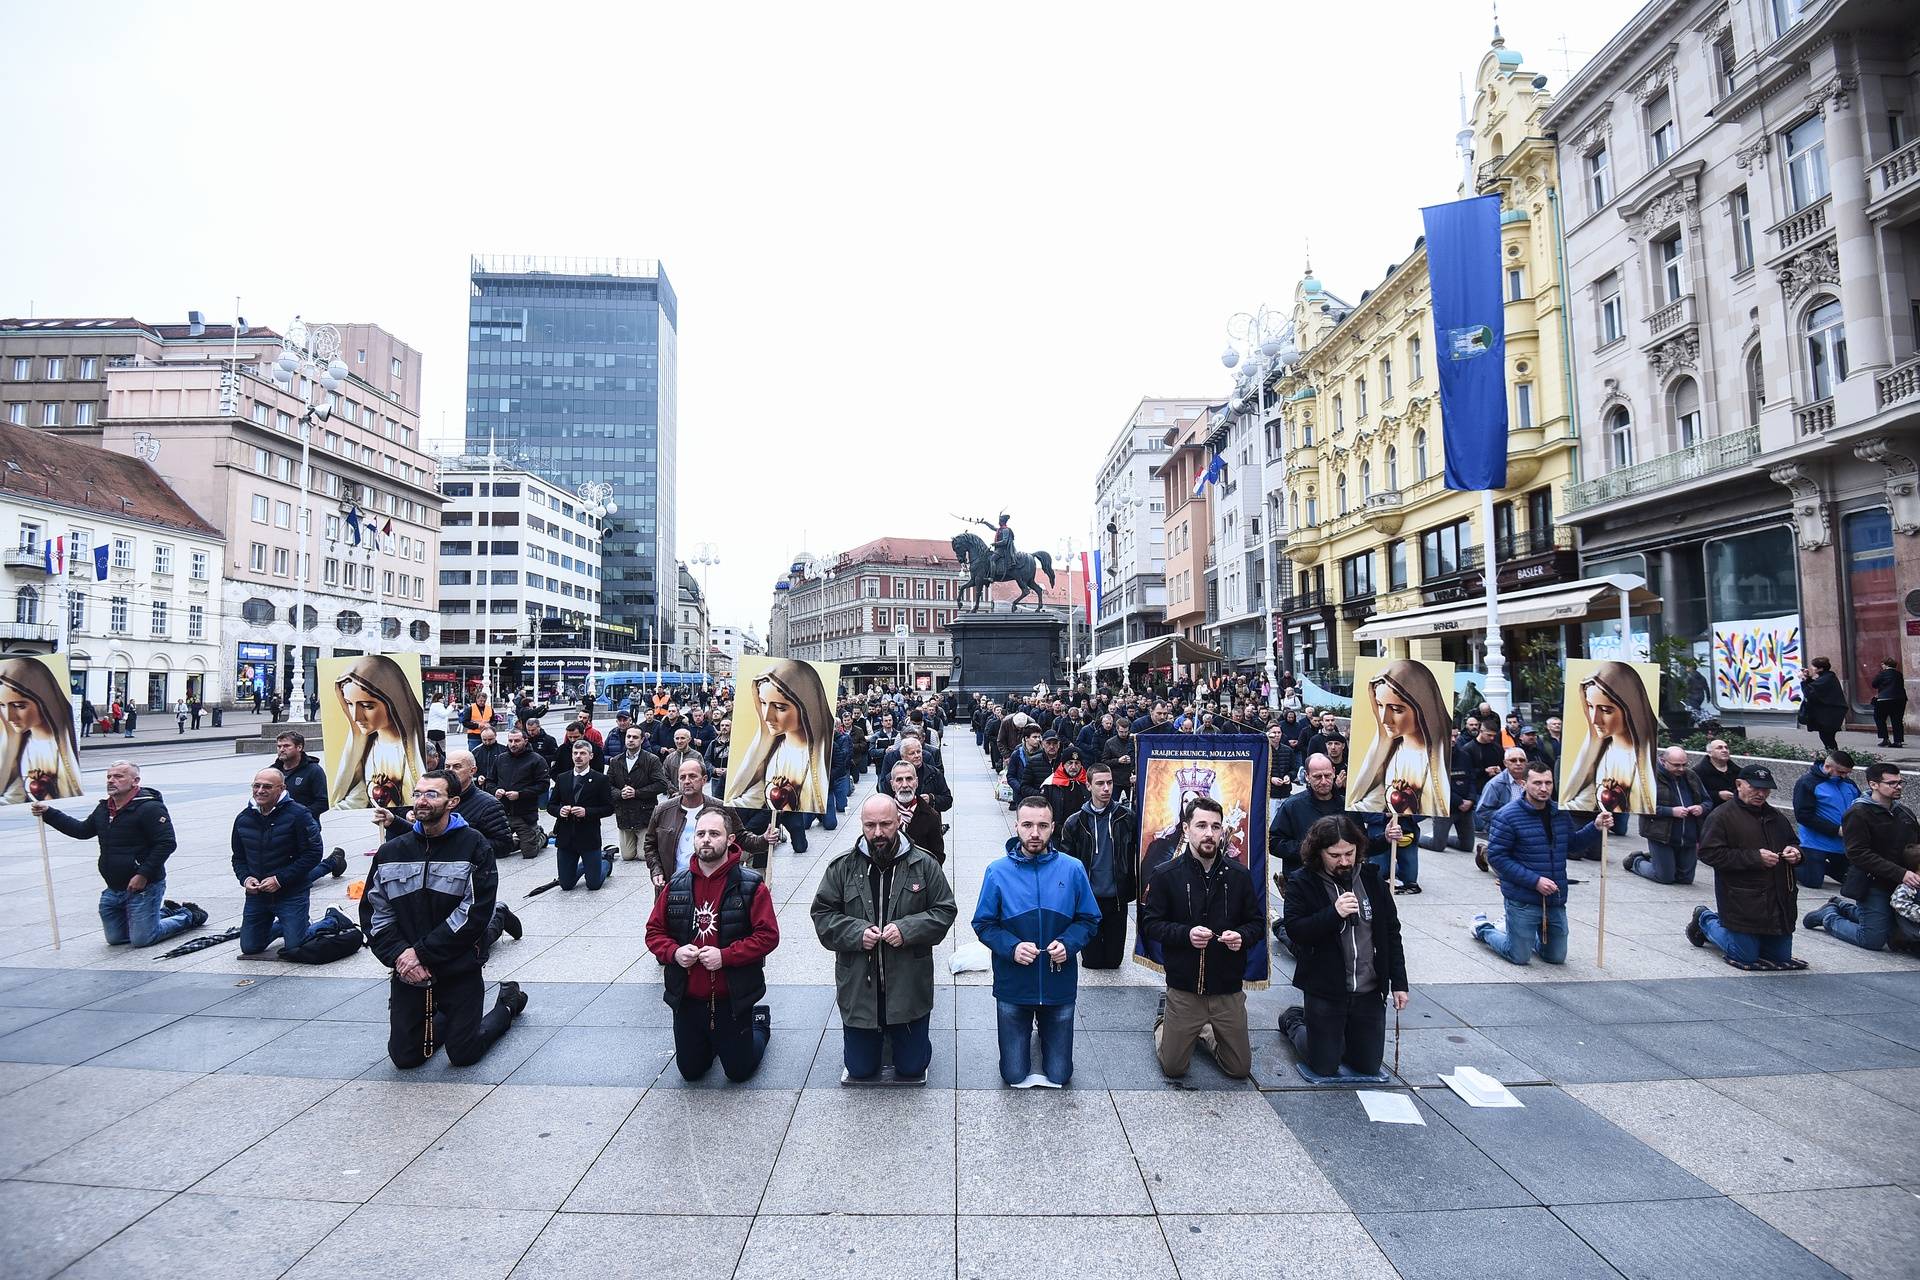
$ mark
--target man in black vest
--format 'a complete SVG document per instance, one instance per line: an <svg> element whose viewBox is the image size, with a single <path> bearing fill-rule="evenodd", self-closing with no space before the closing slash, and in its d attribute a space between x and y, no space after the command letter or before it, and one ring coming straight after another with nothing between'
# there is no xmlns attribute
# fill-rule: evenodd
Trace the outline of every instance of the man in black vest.
<svg viewBox="0 0 1920 1280"><path fill-rule="evenodd" d="M724 809L714 804L694 815L694 862L676 872L655 899L645 934L647 946L664 967L664 1000L674 1009L675 1060L683 1077L690 1081L705 1077L717 1055L728 1079L739 1082L752 1078L763 1058L770 1033L770 1008L756 1002L765 994L764 959L780 942L777 920L769 892L759 873L743 866Z"/></svg>

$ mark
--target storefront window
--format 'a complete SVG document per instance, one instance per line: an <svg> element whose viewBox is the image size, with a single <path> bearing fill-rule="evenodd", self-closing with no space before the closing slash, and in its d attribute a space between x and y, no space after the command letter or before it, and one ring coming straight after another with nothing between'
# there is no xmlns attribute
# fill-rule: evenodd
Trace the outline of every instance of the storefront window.
<svg viewBox="0 0 1920 1280"><path fill-rule="evenodd" d="M1866 707L1871 695L1870 679L1885 658L1900 656L1900 630L1890 515L1884 507L1850 514L1844 518L1846 616L1851 619L1851 662L1844 678L1851 698L1856 706Z"/></svg>
<svg viewBox="0 0 1920 1280"><path fill-rule="evenodd" d="M1716 622L1737 619L1775 617L1798 612L1797 560L1792 532L1782 526L1730 538L1709 540L1706 545L1707 580L1711 597L1711 618Z"/></svg>

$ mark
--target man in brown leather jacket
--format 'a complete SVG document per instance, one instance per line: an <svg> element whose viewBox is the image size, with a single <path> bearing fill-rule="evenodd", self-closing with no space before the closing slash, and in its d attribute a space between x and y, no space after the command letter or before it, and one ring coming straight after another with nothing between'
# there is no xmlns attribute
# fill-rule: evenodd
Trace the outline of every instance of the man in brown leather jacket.
<svg viewBox="0 0 1920 1280"><path fill-rule="evenodd" d="M688 865L692 854L692 817L708 807L725 813L731 835L745 853L747 866L764 874L770 849L785 840L785 832L776 824L770 824L768 833L758 834L745 830L737 811L705 795L706 765L696 756L683 762L677 775L678 793L658 806L649 819L643 840L643 853L657 891L664 886L676 871Z"/></svg>

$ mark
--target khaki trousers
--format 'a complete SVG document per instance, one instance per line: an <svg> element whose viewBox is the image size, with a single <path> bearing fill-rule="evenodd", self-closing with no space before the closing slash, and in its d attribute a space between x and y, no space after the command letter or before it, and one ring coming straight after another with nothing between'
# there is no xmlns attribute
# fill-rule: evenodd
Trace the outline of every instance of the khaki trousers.
<svg viewBox="0 0 1920 1280"><path fill-rule="evenodd" d="M1163 1074L1172 1079L1186 1075L1196 1043L1202 1038L1203 1029L1212 1026L1214 1059L1223 1073L1232 1078L1245 1078L1250 1074L1252 1059L1244 991L1223 995L1202 996L1169 988L1166 992L1166 1006L1163 1021L1155 1031L1157 1057Z"/></svg>
<svg viewBox="0 0 1920 1280"><path fill-rule="evenodd" d="M641 859L644 828L617 827L617 832L621 861L634 861Z"/></svg>

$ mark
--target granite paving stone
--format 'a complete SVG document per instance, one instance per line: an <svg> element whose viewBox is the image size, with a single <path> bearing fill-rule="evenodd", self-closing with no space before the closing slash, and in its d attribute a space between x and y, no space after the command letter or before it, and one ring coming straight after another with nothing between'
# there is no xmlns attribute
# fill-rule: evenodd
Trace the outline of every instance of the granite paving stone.
<svg viewBox="0 0 1920 1280"><path fill-rule="evenodd" d="M762 1213L753 1223L734 1274L739 1277L804 1277L809 1280L951 1280L955 1276L956 1218L946 1215L784 1216L777 1211Z"/></svg>
<svg viewBox="0 0 1920 1280"><path fill-rule="evenodd" d="M642 1093L636 1088L526 1087L507 1085L492 1091L374 1196L377 1203L484 1209L558 1209L634 1108ZM510 1161L490 1158L503 1150L514 1153Z"/></svg>
<svg viewBox="0 0 1920 1280"><path fill-rule="evenodd" d="M343 1080L355 1078L386 1058L390 1028L383 1023L308 1021L219 1069L224 1072Z"/></svg>
<svg viewBox="0 0 1920 1280"><path fill-rule="evenodd" d="M1118 1275L1134 1280L1178 1280L1179 1275L1158 1221L1152 1217L1010 1217L962 1216L957 1229L958 1275L973 1280L1028 1280L1036 1274L1036 1260L1044 1259L1043 1273L1050 1280L1109 1280Z"/></svg>
<svg viewBox="0 0 1920 1280"><path fill-rule="evenodd" d="M1742 1026L1743 1033L1826 1071L1845 1071L1920 1066L1920 1051L1868 1031L1835 1017L1810 1017L1758 1021Z"/></svg>
<svg viewBox="0 0 1920 1280"><path fill-rule="evenodd" d="M319 1017L353 998L375 990L385 993L388 983L383 979L359 979L313 976L289 977L269 979L233 994L230 998L199 1011L206 1016L254 1018L258 1017L306 1020Z"/></svg>
<svg viewBox="0 0 1920 1280"><path fill-rule="evenodd" d="M673 1048L671 1031L655 1028L618 1028L583 1026L559 1026L506 1079L514 1085L599 1085L647 1088L666 1070Z"/></svg>
<svg viewBox="0 0 1920 1280"><path fill-rule="evenodd" d="M1916 1096L1920 1096L1920 1068L1912 1067L1835 1071L1837 1077L1902 1105L1909 1105Z"/></svg>
<svg viewBox="0 0 1920 1280"><path fill-rule="evenodd" d="M751 1214L759 1207L800 1095L798 1090L649 1090L570 1193L563 1208L568 1213L684 1215ZM715 1142L716 1132L730 1135L726 1142Z"/></svg>
<svg viewBox="0 0 1920 1280"><path fill-rule="evenodd" d="M1840 1021L1874 1035L1885 1038L1912 1049L1920 1049L1920 1007L1909 1007L1901 1009L1886 1010L1873 1013L1843 1017Z"/></svg>
<svg viewBox="0 0 1920 1280"><path fill-rule="evenodd" d="M515 1024L495 1043L478 1063L457 1067L450 1064L442 1046L428 1062L418 1067L403 1069L394 1066L389 1058L384 1057L364 1072L362 1078L378 1080L498 1084L506 1080L553 1037L557 1028Z"/></svg>
<svg viewBox="0 0 1920 1280"><path fill-rule="evenodd" d="M663 1069L653 1087L675 1089L799 1089L805 1085L818 1055L825 1032L822 1025L789 1027L780 1022L776 1012L767 1047L758 1069L747 1081L735 1082L727 1077L717 1056L700 1078L689 1082L683 1075L676 1055ZM665 1039L667 1051L673 1051L672 1035L668 1032Z"/></svg>
<svg viewBox="0 0 1920 1280"><path fill-rule="evenodd" d="M638 1026L670 1028L672 1024L672 1009L664 1003L658 986L614 983L603 987L602 992L574 1014L569 1021L575 1026Z"/></svg>
<svg viewBox="0 0 1920 1280"><path fill-rule="evenodd" d="M610 988L610 983L554 981L527 981L520 984L530 1000L522 1020L528 1025L544 1025L561 1026L573 1022L581 1011Z"/></svg>
<svg viewBox="0 0 1920 1280"><path fill-rule="evenodd" d="M689 1273L718 1276L732 1275L754 1220L749 1216L671 1217L562 1212L553 1216L511 1273L513 1280L578 1280L584 1276L614 1280L654 1280L673 1267L663 1265L663 1259L685 1259Z"/></svg>
<svg viewBox="0 0 1920 1280"><path fill-rule="evenodd" d="M1438 1212L1406 1211L1363 1214L1360 1220L1377 1246L1403 1280L1482 1280L1488 1273L1488 1259L1499 1259L1499 1274L1505 1280L1617 1280L1620 1274L1547 1208L1522 1206Z"/></svg>
<svg viewBox="0 0 1920 1280"><path fill-rule="evenodd" d="M1075 1031L1076 1080L1080 1080L1081 1062L1094 1064L1101 1082L1110 1090L1170 1090L1178 1092L1249 1091L1255 1087L1250 1080L1236 1079L1223 1073L1205 1048L1196 1046L1186 1074L1176 1080L1167 1078L1160 1068L1151 1031ZM1257 1054L1264 1033L1255 1028L1250 1035Z"/></svg>
<svg viewBox="0 0 1920 1280"><path fill-rule="evenodd" d="M227 1018L189 1014L94 1058L91 1065L201 1072L214 1072L303 1024L296 1020L265 1018Z"/></svg>
<svg viewBox="0 0 1920 1280"><path fill-rule="evenodd" d="M1765 1222L1854 1280L1911 1280L1920 1251L1920 1198L1902 1187L1882 1186L1734 1196L1735 1200Z"/></svg>
<svg viewBox="0 0 1920 1280"><path fill-rule="evenodd" d="M1690 1280L1828 1280L1840 1274L1802 1247L1732 1200L1717 1197L1629 1203L1562 1205L1553 1212L1624 1276L1686 1277Z"/></svg>
<svg viewBox="0 0 1920 1280"><path fill-rule="evenodd" d="M1427 1122L1424 1126L1368 1123L1361 1102L1352 1090L1272 1092L1266 1099L1343 1198L1348 1208L1357 1213L1385 1212L1413 1204L1432 1210L1535 1205L1538 1200L1441 1117L1422 1095L1415 1100Z"/></svg>
<svg viewBox="0 0 1920 1280"><path fill-rule="evenodd" d="M1160 1228L1182 1276L1225 1276L1243 1274L1250 1259L1257 1259L1258 1275L1275 1280L1391 1280L1396 1272L1357 1218L1348 1213L1163 1215Z"/></svg>
<svg viewBox="0 0 1920 1280"><path fill-rule="evenodd" d="M278 1077L210 1075L170 1093L17 1175L26 1180L171 1191L183 1191L336 1088L333 1082Z"/></svg>
<svg viewBox="0 0 1920 1280"><path fill-rule="evenodd" d="M369 1204L357 1208L286 1273L286 1280L363 1280L372 1274L386 1280L447 1280L450 1260L457 1259L460 1280L489 1280L508 1276L547 1224L552 1214L536 1210L437 1206L431 1214L395 1205Z"/></svg>
<svg viewBox="0 0 1920 1280"><path fill-rule="evenodd" d="M1399 1075L1407 1084L1445 1088L1439 1081L1440 1074L1452 1074L1460 1065L1471 1066L1510 1084L1545 1082L1547 1075L1490 1040L1486 1032L1469 1028L1438 1028L1403 1031L1399 1039ZM1395 1062L1395 1042L1390 1026L1382 1064L1391 1071ZM1275 1048L1290 1064L1293 1060L1292 1050L1280 1048L1276 1035Z"/></svg>
<svg viewBox="0 0 1920 1280"><path fill-rule="evenodd" d="M1771 1122L1873 1172L1870 1181L1920 1185L1920 1111L1915 1111L1911 1092L1892 1099L1855 1083L1861 1077L1878 1073L1854 1073L1708 1079L1700 1083L1766 1117Z"/></svg>
<svg viewBox="0 0 1920 1280"><path fill-rule="evenodd" d="M951 1089L877 1086L820 1088L810 1086L800 1097L763 1198L764 1209L784 1213L863 1213L896 1202L902 1187L914 1187L913 1207L923 1213L955 1213L955 1093Z"/></svg>
<svg viewBox="0 0 1920 1280"><path fill-rule="evenodd" d="M64 1280L144 1280L178 1274L189 1265L195 1280L268 1280L280 1276L353 1210L348 1205L247 1196L214 1196L188 1193L176 1195L77 1261L62 1275Z"/></svg>
<svg viewBox="0 0 1920 1280"><path fill-rule="evenodd" d="M1747 1023L1700 1022L1670 1023L1618 1024L1610 1028L1618 1037L1673 1066L1675 1073L1694 1078L1720 1076L1792 1073L1806 1070L1812 1065L1742 1032Z"/></svg>
<svg viewBox="0 0 1920 1280"><path fill-rule="evenodd" d="M1005 1090L964 1097L957 1109L956 1143L970 1155L959 1171L958 1204L961 1215L1005 1213L1009 1189L1030 1183L1043 1172L1053 1182L1049 1193L1026 1204L1036 1214L1074 1216L1151 1214L1154 1208L1109 1095L1103 1091L1053 1093L1047 1089Z"/></svg>
<svg viewBox="0 0 1920 1280"><path fill-rule="evenodd" d="M88 1005L88 1009L126 1012L192 1014L229 1000L243 992L279 983L278 978L255 981L251 987L241 985L251 980L224 973L171 973L148 983L106 996ZM275 1010L265 1010L266 1016L291 1016ZM0 992L0 1003L5 1003L5 995Z"/></svg>
<svg viewBox="0 0 1920 1280"><path fill-rule="evenodd" d="M1870 1169L1831 1148L1819 1145L1733 1098L1694 1080L1570 1086L1568 1092L1584 1105L1725 1194L1793 1191L1868 1184L1879 1180Z"/></svg>
<svg viewBox="0 0 1920 1280"><path fill-rule="evenodd" d="M844 1042L842 1029L830 1026L822 1035L806 1080L808 1089L839 1089L844 1066ZM956 1031L935 1026L929 1032L932 1055L927 1071L925 1089L950 1090L956 1088L957 1070ZM883 1064L891 1062L890 1050L883 1049ZM890 1086L863 1086L869 1088Z"/></svg>
<svg viewBox="0 0 1920 1280"><path fill-rule="evenodd" d="M1775 975L1784 993L1819 1013L1831 1016L1867 1014L1884 1011L1911 1010L1916 1002L1910 997L1876 985L1858 981L1855 975L1829 972L1792 972Z"/></svg>
<svg viewBox="0 0 1920 1280"><path fill-rule="evenodd" d="M169 1193L125 1188L57 1185L9 1181L0 1183L0 1222L5 1222L6 1273L15 1280L46 1280L166 1200Z"/></svg>
<svg viewBox="0 0 1920 1280"><path fill-rule="evenodd" d="M1112 1098L1157 1213L1193 1213L1342 1211L1346 1206L1301 1143L1259 1093L1218 1091L1199 1094L1115 1091ZM1220 1178L1221 1153L1230 1151L1237 1174L1232 1180ZM1274 1203L1279 1188L1286 1188L1285 1205Z"/></svg>
<svg viewBox="0 0 1920 1280"><path fill-rule="evenodd" d="M0 1039L13 1032L59 1015L63 1011L50 1007L0 1007Z"/></svg>
<svg viewBox="0 0 1920 1280"><path fill-rule="evenodd" d="M1738 975L1724 977L1702 977L1647 980L1634 984L1648 989L1665 1001L1687 1007L1706 1020L1730 1021L1783 1016L1802 1016L1815 1011L1794 997L1790 987L1777 980L1783 975Z"/></svg>
<svg viewBox="0 0 1920 1280"><path fill-rule="evenodd" d="M157 976L151 969L128 971L73 968L40 973L38 980L22 982L5 991L4 1004L15 1007L39 1006L63 1009L76 1009L107 997L124 994L153 982Z"/></svg>
<svg viewBox="0 0 1920 1280"><path fill-rule="evenodd" d="M1622 1080L1665 1079L1675 1074L1672 1066L1622 1037L1616 1029L1582 1024L1492 1027L1483 1032L1493 1043L1519 1058L1550 1082L1561 1084Z"/></svg>
<svg viewBox="0 0 1920 1280"><path fill-rule="evenodd" d="M489 1094L488 1086L469 1084L362 1081L348 1082L212 1172L193 1188L196 1192L359 1203L367 1200Z"/></svg>
<svg viewBox="0 0 1920 1280"><path fill-rule="evenodd" d="M1530 988L1510 982L1441 984L1423 988L1426 994L1465 1025L1478 1028L1521 1025L1560 1024L1582 1021L1572 1009Z"/></svg>
<svg viewBox="0 0 1920 1280"><path fill-rule="evenodd" d="M0 1096L4 1096L65 1069L57 1064L0 1062Z"/></svg>
<svg viewBox="0 0 1920 1280"><path fill-rule="evenodd" d="M0 1061L35 1062L75 1066L174 1022L178 1014L111 1012L71 1008L0 1037Z"/></svg>
<svg viewBox="0 0 1920 1280"><path fill-rule="evenodd" d="M67 1069L16 1090L6 1097L7 1119L0 1127L0 1177L10 1177L194 1081L195 1075L186 1073L78 1067Z"/></svg>
<svg viewBox="0 0 1920 1280"><path fill-rule="evenodd" d="M1580 1021L1591 1024L1666 1023L1698 1020L1699 1014L1683 1004L1667 1000L1648 984L1641 982L1613 982L1583 983L1561 982L1536 987L1537 993L1573 1012Z"/></svg>

